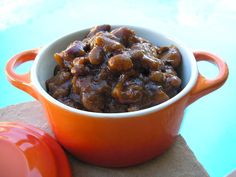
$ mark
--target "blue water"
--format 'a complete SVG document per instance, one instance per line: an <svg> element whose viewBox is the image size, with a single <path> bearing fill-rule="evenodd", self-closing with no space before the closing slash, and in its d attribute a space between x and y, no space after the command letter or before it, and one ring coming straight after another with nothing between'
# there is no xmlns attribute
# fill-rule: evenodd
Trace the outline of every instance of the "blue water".
<svg viewBox="0 0 236 177"><path fill-rule="evenodd" d="M225 175L236 168L236 155L235 151L236 147L236 111L235 107L236 103L236 96L235 92L236 84L234 76L236 75L236 32L236 1L230 0L225 1L221 0L202 0L198 1L190 0L168 1L161 0L157 1L139 2L132 0L110 1L112 0L98 1L77 1L73 0L67 1L64 0L60 1L53 0L49 2L45 0L28 0L23 4L18 0L12 1L12 4L6 4L4 0L0 2L0 80L1 84L0 97L0 107L4 107L10 105L31 100L34 100L25 93L15 88L8 83L5 77L4 70L5 65L9 58L15 54L25 50L43 46L58 37L76 30L95 25L107 23L112 24L122 24L137 25L156 29L167 33L179 39L194 50L203 50L211 52L221 57L228 63L230 74L227 82L222 88L197 101L186 109L185 114L184 121L180 132L184 137L197 158L212 177L220 177ZM205 62L199 64L200 70L206 77L213 78L217 73L217 69ZM17 70L21 73L28 70L30 64Z"/></svg>

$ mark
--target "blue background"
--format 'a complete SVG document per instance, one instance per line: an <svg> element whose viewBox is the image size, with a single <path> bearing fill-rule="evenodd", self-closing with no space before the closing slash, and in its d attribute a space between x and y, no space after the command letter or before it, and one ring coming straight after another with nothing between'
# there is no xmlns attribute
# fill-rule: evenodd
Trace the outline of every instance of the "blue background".
<svg viewBox="0 0 236 177"><path fill-rule="evenodd" d="M136 25L154 29L158 31L163 31L179 39L194 50L202 50L214 53L222 58L228 63L230 74L228 79L224 86L218 90L198 100L187 108L185 112L184 121L180 132L184 137L197 158L202 164L209 174L214 177L220 177L225 175L236 168L236 111L235 107L236 103L236 96L235 91L236 85L235 81L236 69L236 1L232 0L202 0L198 1L190 0L166 1L162 0L154 1L143 1L127 0L113 1L109 0L99 1L79 1L73 0L67 1L63 0L59 1L54 0L50 1L42 0L17 0L13 1L1 0L0 5L0 80L1 85L0 96L0 107L4 107L10 105L32 100L34 100L25 93L15 88L6 80L4 70L5 65L11 56L25 50L43 46L53 40L61 36L74 31L100 24L121 24ZM211 64L204 62L200 62L199 65L200 72L208 78L214 78L217 74L217 69ZM17 69L17 72L22 73L30 68L30 64L27 64Z"/></svg>

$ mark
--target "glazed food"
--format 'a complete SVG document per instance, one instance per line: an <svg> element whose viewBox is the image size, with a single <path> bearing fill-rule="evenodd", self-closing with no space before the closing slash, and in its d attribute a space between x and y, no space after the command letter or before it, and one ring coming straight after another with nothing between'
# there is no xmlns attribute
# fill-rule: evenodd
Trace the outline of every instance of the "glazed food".
<svg viewBox="0 0 236 177"><path fill-rule="evenodd" d="M135 111L153 106L161 103L176 95L181 89L181 80L178 71L181 64L181 55L178 49L174 46L155 46L147 40L137 36L133 30L126 27L123 27L112 30L110 25L103 25L92 28L85 38L81 41L77 40L72 43L63 51L53 54L57 64L54 70L54 76L46 81L46 87L49 94L59 101L67 105L78 109L96 112L100 112L111 113Z"/></svg>

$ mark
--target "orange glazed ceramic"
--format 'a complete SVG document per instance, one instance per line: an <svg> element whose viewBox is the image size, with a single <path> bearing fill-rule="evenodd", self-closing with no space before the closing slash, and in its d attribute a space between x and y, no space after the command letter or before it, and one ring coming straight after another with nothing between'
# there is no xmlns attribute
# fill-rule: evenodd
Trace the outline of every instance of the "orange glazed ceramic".
<svg viewBox="0 0 236 177"><path fill-rule="evenodd" d="M58 143L54 142L56 141L46 133L32 126L19 123L4 122L0 122L0 176L3 177L71 177L71 174L69 164L64 152Z"/></svg>
<svg viewBox="0 0 236 177"><path fill-rule="evenodd" d="M193 52L180 43L158 32L143 28L130 26L130 28L136 31L137 35L142 36L157 45L173 45L177 46L181 53L183 59L181 71L182 85L182 91L169 100L161 104L146 109L133 112L119 113L97 113L80 110L64 105L52 97L46 92L45 81L53 75L53 70L56 64L53 58L53 54L62 50L71 42L77 39L81 39L85 36L89 29L82 30L65 36L58 39L42 49L35 49L23 52L11 58L7 64L6 69L7 78L12 84L20 89L25 91L41 102L47 114L48 120L57 139L67 150L83 161L101 166L112 167L120 167L133 165L141 163L153 158L164 152L172 145L176 138L183 118L184 110L187 106L199 98L221 87L227 79L228 71L227 65L218 57L212 54L205 52ZM202 60L214 63L219 68L219 74L215 79L211 80L206 79L198 71L196 62ZM19 75L14 72L13 68L29 60L35 60L30 72L23 75Z"/></svg>

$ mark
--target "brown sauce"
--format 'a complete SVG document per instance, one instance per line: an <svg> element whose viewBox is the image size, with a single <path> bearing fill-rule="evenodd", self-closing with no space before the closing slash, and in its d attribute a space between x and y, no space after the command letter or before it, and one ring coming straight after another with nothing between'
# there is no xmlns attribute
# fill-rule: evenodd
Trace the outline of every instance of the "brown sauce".
<svg viewBox="0 0 236 177"><path fill-rule="evenodd" d="M135 111L157 105L169 99L177 94L181 88L181 81L177 71L181 64L181 55L178 49L174 46L156 46L145 39L137 36L134 31L126 27L123 27L112 30L110 25L103 25L92 28L82 41L77 40L72 43L64 50L54 55L57 65L54 69L54 76L46 81L46 87L49 94L56 99L67 105L78 109L96 112L114 113Z"/></svg>

